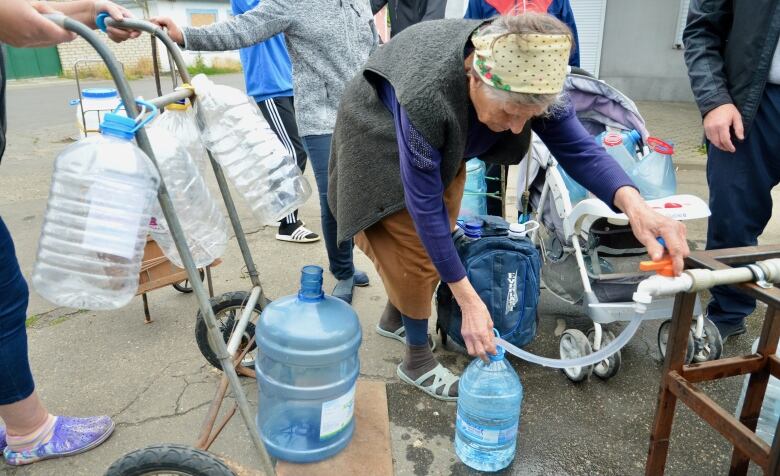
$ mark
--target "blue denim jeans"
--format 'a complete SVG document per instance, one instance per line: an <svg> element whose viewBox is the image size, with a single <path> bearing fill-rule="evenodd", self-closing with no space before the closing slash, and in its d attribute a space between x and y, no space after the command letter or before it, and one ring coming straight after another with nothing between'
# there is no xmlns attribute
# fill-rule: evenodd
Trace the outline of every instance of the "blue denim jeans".
<svg viewBox="0 0 780 476"><path fill-rule="evenodd" d="M15 253L14 245L8 229L0 217L0 405L10 404L22 400L32 394L34 385L28 358L27 338L25 324L29 293L27 285L21 273Z"/></svg>
<svg viewBox="0 0 780 476"><path fill-rule="evenodd" d="M734 141L736 153L725 152L710 144L708 152L707 175L710 192L710 203L711 215L708 223L707 250L756 245L758 236L762 233L771 217L772 209L771 189L780 183L780 161L777 156L780 149L780 85L767 84L754 121L744 141ZM713 322L735 324L741 321L755 309L755 299L732 287L718 286L711 290L713 299L708 306L708 315Z"/></svg>
<svg viewBox="0 0 780 476"><path fill-rule="evenodd" d="M312 135L303 137L304 143L314 175L319 195L321 214L322 230L329 261L329 270L339 280L347 279L353 276L354 272L352 245L352 240L345 241L339 246L337 242L337 227L336 220L329 207L327 199L328 191L328 169L331 141L331 134L324 135Z"/></svg>

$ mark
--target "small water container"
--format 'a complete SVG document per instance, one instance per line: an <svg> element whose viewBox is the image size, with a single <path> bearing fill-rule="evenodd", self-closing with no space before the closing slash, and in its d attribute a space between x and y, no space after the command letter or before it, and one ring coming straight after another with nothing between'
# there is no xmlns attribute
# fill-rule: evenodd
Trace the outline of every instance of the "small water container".
<svg viewBox="0 0 780 476"><path fill-rule="evenodd" d="M288 296L275 300L264 309L256 328L256 340L259 353L255 366L259 392L258 430L269 454L276 458L297 463L305 463L323 460L336 454L350 443L354 429L354 401L355 387L360 367L358 352L362 337L360 324L353 308L340 299L325 295L322 290L322 267L307 266L302 269L301 287L297 295Z"/></svg>
<svg viewBox="0 0 780 476"><path fill-rule="evenodd" d="M82 90L82 98L80 102L77 98L70 103L77 106L76 111L76 120L81 138L85 138L88 134L99 132L101 122L104 116L120 106L121 100L116 89L112 88L86 88ZM123 109L119 114L124 115Z"/></svg>
<svg viewBox="0 0 780 476"><path fill-rule="evenodd" d="M674 195L677 189L676 174L672 158L674 151L673 146L657 138L651 137L646 140L651 152L640 160L630 175L639 190L642 197L648 200L656 199Z"/></svg>
<svg viewBox="0 0 780 476"><path fill-rule="evenodd" d="M505 358L505 350L500 346L496 346L496 355L490 355L488 364L477 358L467 367L460 379L456 421L455 453L464 464L479 471L498 471L508 466L515 457L516 445L523 393L523 387L514 369Z"/></svg>
<svg viewBox="0 0 780 476"><path fill-rule="evenodd" d="M616 161L626 173L631 174L637 164L636 157L635 155L630 153L624 144L622 134L615 132L610 132L604 136L602 144L608 154L616 160Z"/></svg>
<svg viewBox="0 0 780 476"><path fill-rule="evenodd" d="M466 181L459 214L459 218L466 219L487 214L487 201L486 194L487 190L485 172L486 174L486 166L484 162L476 157L466 162Z"/></svg>

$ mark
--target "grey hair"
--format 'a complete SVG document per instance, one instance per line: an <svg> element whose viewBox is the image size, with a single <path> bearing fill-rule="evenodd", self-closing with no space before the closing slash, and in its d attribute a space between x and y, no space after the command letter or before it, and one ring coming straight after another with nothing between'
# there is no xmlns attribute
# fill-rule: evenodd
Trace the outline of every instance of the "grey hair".
<svg viewBox="0 0 780 476"><path fill-rule="evenodd" d="M514 16L500 16L476 31L472 36L477 38L488 35L531 34L567 35L571 40L572 46L574 41L571 31L565 24L550 15L530 12ZM512 103L542 108L545 116L554 115L565 107L565 95L563 91L556 94L545 94L523 93L502 90L491 86L483 81L474 68L471 68L471 75L481 83L488 86L487 91L488 96L495 101Z"/></svg>

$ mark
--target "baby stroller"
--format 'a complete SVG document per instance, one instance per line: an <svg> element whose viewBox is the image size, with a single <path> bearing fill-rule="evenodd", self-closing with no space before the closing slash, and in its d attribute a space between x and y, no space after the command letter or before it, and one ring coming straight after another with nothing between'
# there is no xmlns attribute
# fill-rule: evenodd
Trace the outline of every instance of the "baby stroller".
<svg viewBox="0 0 780 476"><path fill-rule="evenodd" d="M616 213L598 198L586 198L576 203L570 195L570 188L579 187L559 168L555 159L538 137L534 136L531 149L521 164L518 187L526 189L519 199L519 211L532 214L541 225L532 240L540 247L543 260L541 279L547 289L559 298L572 304L579 305L594 324L586 334L576 329L566 329L560 337L559 347L561 358L574 358L589 354L614 339L614 334L603 325L619 321L628 321L634 318L632 296L639 282L648 277L647 273L637 271L639 262L649 259L644 246L634 237L625 214ZM639 134L639 151L649 134L634 102L614 88L582 71L569 73L565 88L583 125L594 136L607 130L622 131L636 130ZM722 340L716 326L702 314L701 303L697 300L695 311L697 317L689 335L687 361L701 362L719 358L722 350ZM689 195L676 195L647 202L658 211L677 220L690 220L709 216L709 208L700 198ZM569 379L576 382L586 379L593 373L604 380L615 376L621 366L621 356L619 352L594 366L569 368L562 370ZM643 319L665 319L658 332L658 348L664 356L674 298L654 300Z"/></svg>

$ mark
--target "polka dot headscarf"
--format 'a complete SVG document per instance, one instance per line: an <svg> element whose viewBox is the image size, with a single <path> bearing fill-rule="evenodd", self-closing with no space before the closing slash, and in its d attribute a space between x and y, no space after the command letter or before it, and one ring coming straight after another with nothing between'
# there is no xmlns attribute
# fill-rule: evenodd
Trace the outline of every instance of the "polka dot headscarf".
<svg viewBox="0 0 780 476"><path fill-rule="evenodd" d="M472 42L475 48L474 62L473 66L481 79L490 86L512 92L536 94L556 94L561 92L566 74L572 39L568 35L532 34L489 34L482 36L472 36Z"/></svg>

